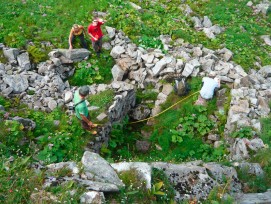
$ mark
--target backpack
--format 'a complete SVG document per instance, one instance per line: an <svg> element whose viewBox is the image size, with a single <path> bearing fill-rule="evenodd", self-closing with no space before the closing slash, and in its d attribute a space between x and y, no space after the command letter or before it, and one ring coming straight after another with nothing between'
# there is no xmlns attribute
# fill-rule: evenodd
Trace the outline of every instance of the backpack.
<svg viewBox="0 0 271 204"><path fill-rule="evenodd" d="M85 101L85 99L80 101L74 105L69 107L69 109L75 111L76 106Z"/></svg>
<svg viewBox="0 0 271 204"><path fill-rule="evenodd" d="M179 79L175 79L174 90L175 92L178 96L182 96L187 95L190 89L188 85L185 80L185 78L177 78Z"/></svg>

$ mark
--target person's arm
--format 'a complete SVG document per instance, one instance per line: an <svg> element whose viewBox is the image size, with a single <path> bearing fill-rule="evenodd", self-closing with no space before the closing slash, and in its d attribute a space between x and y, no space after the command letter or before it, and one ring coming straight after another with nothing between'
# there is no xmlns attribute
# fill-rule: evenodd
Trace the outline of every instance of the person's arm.
<svg viewBox="0 0 271 204"><path fill-rule="evenodd" d="M90 41L92 37L96 42L97 40L97 38L92 35L90 29L88 27L88 33L91 38L90 37Z"/></svg>
<svg viewBox="0 0 271 204"><path fill-rule="evenodd" d="M101 18L99 18L97 19L100 24L103 24L107 21Z"/></svg>
<svg viewBox="0 0 271 204"><path fill-rule="evenodd" d="M88 118L84 116L86 115L80 114L81 117L83 121L87 123L90 127L94 124L93 123L87 119Z"/></svg>
<svg viewBox="0 0 271 204"><path fill-rule="evenodd" d="M73 34L73 29L71 29L69 36L69 49L73 49L72 45L72 41L71 43L72 40Z"/></svg>

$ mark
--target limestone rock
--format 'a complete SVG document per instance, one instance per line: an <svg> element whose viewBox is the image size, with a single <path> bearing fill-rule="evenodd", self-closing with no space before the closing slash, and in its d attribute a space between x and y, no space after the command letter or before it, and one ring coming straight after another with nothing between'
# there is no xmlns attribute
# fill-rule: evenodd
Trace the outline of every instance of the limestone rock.
<svg viewBox="0 0 271 204"><path fill-rule="evenodd" d="M21 93L25 91L28 87L29 86L27 78L27 76L23 75L5 75L3 79L5 83L9 85L13 90L13 93Z"/></svg>
<svg viewBox="0 0 271 204"><path fill-rule="evenodd" d="M27 70L27 71L31 69L31 65L29 57L29 54L26 52L23 53L17 56L18 63L19 65L22 69L23 70Z"/></svg>
<svg viewBox="0 0 271 204"><path fill-rule="evenodd" d="M118 186L124 186L124 184L122 182L118 177L114 170L109 163L97 154L92 152L86 151L83 156L82 159L82 163L86 172L89 172L93 174L101 179L105 182L114 184Z"/></svg>

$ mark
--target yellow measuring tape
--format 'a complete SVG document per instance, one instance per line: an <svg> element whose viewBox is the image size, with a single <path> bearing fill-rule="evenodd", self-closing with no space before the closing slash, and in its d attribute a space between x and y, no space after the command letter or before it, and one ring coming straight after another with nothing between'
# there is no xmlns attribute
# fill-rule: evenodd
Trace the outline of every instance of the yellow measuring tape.
<svg viewBox="0 0 271 204"><path fill-rule="evenodd" d="M156 115L150 117L145 119L133 122L127 123L129 124L133 124L145 121L156 117L162 114L170 109L179 103L196 94L200 92L198 91L180 100L166 109Z"/></svg>

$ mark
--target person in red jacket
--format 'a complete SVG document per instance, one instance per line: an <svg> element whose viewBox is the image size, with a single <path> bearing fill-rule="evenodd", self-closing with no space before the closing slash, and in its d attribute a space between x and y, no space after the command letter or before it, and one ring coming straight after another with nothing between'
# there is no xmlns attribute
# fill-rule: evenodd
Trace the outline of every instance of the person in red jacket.
<svg viewBox="0 0 271 204"><path fill-rule="evenodd" d="M97 54L98 58L100 54L102 49L102 40L103 34L101 29L101 25L103 25L105 21L104 20L99 18L95 18L92 22L88 27L88 33L91 38L92 44L92 46L94 50Z"/></svg>

